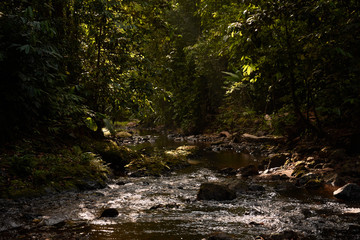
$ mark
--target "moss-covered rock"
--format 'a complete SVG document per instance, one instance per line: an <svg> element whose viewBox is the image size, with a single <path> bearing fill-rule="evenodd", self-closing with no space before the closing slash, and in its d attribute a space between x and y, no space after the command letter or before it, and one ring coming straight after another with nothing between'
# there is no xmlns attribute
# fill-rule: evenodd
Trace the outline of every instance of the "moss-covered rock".
<svg viewBox="0 0 360 240"><path fill-rule="evenodd" d="M174 150L162 152L158 152L151 156L142 155L137 158L134 158L126 167L131 176L135 177L152 175L153 176L159 176L175 170L183 168L189 165L187 158L195 154L198 148L194 146L182 146Z"/></svg>
<svg viewBox="0 0 360 240"><path fill-rule="evenodd" d="M118 146L116 142L109 140L111 141L99 141L88 143L85 147L89 150L99 154L104 161L109 164L109 166L112 170L115 175L123 175L125 172L125 166L136 159L141 159L142 155L137 152L132 150L127 147L123 146Z"/></svg>
<svg viewBox="0 0 360 240"><path fill-rule="evenodd" d="M43 152L23 153L19 152L12 155L1 155L1 168L3 172L0 177L0 185L1 193L0 197L4 198L33 197L60 191L91 189L104 187L109 173L109 169L98 155L88 152L82 152L79 147L74 147L70 149L63 149L56 153L41 153Z"/></svg>
<svg viewBox="0 0 360 240"><path fill-rule="evenodd" d="M122 131L118 132L115 134L115 137L120 138L127 138L132 137L132 134L128 132Z"/></svg>
<svg viewBox="0 0 360 240"><path fill-rule="evenodd" d="M308 169L306 167L306 163L302 161L296 163L292 173L291 175L295 177L295 178L299 178L304 175L308 173Z"/></svg>
<svg viewBox="0 0 360 240"><path fill-rule="evenodd" d="M196 154L198 150L199 150L197 146L184 145L177 148L175 150L167 151L165 153L166 156L172 158L183 158L190 157Z"/></svg>

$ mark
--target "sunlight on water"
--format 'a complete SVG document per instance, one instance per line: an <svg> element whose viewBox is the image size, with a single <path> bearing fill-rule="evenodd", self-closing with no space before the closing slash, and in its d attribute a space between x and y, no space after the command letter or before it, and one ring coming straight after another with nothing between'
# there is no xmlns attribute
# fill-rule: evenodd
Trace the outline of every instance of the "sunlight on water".
<svg viewBox="0 0 360 240"><path fill-rule="evenodd" d="M318 239L342 239L343 234L348 234L348 228L360 225L360 206L349 205L327 198L328 194L318 195L312 195L301 191L280 193L275 190L275 184L261 184L266 191L250 191L239 193L236 199L222 202L212 201L197 201L196 196L201 184L205 182L219 182L230 179L218 173L217 169L224 167L239 167L252 161L251 157L228 151L223 153L208 152L198 159L197 165L164 177L149 177L133 178L121 177L104 189L78 193L69 193L41 198L26 204L15 204L8 221L14 226L20 226L21 219L11 218L11 216L21 216L22 209L27 208L32 210L32 214L45 224L52 225L59 223L64 220L83 223L87 226L72 229L71 225L63 231L76 231L81 235L87 236L92 240L129 239L133 240L166 239L200 240L215 232L223 232L232 234L240 239L251 239L260 234L268 234L289 229L314 236ZM118 209L119 215L114 218L100 218L102 211L108 208ZM121 182L126 184L118 185L114 182ZM162 145L166 145L163 139Z"/></svg>

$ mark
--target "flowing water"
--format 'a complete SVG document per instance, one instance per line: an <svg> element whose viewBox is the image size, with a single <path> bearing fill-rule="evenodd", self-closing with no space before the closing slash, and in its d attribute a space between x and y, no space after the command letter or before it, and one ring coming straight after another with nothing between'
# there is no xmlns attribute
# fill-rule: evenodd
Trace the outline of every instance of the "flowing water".
<svg viewBox="0 0 360 240"><path fill-rule="evenodd" d="M116 179L104 189L75 193L65 193L28 200L0 200L0 239L114 239L144 240L159 239L203 239L216 232L222 232L232 235L236 239L252 239L261 234L269 234L289 230L293 230L312 239L360 239L360 206L341 203L330 197L327 192L322 194L316 193L301 192L280 194L276 189L276 183L260 183L266 191L251 191L239 194L237 198L231 201L196 201L196 195L202 182L230 180L225 176L219 174L217 170L226 167L243 167L256 159L252 156L229 151L224 152L203 152L191 167L172 173L168 176L131 178L123 177ZM152 147L173 149L182 143L170 142L163 138L159 138L155 143L136 146L137 148ZM114 218L100 218L102 211L108 208L116 208L120 214Z"/></svg>

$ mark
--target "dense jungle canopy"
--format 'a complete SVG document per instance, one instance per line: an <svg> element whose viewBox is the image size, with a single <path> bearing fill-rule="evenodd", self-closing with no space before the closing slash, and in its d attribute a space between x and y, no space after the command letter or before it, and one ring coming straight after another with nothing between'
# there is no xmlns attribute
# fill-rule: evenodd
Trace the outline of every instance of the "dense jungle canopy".
<svg viewBox="0 0 360 240"><path fill-rule="evenodd" d="M331 129L348 129L353 132L359 130L360 102L360 2L356 0L331 1L327 0L241 0L133 0L1 0L0 5L0 140L7 141L27 136L55 135L60 136L75 136L88 130L97 131L106 125L111 128L111 122L129 119L139 119L145 124L181 129L186 133L202 132L205 128L218 127L225 129L234 129L247 119L259 116L261 121L272 120L272 131L297 136L306 133L313 133L319 136L325 135Z"/></svg>

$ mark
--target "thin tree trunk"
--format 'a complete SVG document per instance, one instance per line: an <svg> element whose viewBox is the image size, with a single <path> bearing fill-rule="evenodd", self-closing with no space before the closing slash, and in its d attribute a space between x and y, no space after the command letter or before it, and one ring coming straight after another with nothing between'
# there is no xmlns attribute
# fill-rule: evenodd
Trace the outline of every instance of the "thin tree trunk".
<svg viewBox="0 0 360 240"><path fill-rule="evenodd" d="M305 117L301 111L300 104L296 95L296 80L294 72L295 64L294 55L291 50L292 48L290 38L290 36L287 24L285 20L285 31L286 37L285 35L287 47L287 51L289 63L289 69L288 71L290 83L291 93L294 109L295 113L300 120L306 127L307 128L315 132L317 135L322 136L323 134L321 130L315 126L307 119Z"/></svg>

